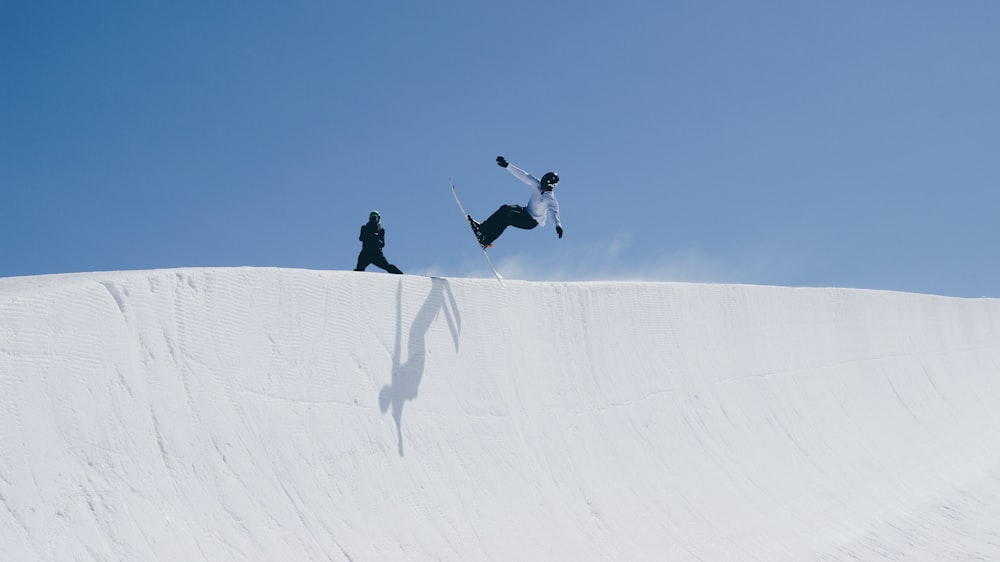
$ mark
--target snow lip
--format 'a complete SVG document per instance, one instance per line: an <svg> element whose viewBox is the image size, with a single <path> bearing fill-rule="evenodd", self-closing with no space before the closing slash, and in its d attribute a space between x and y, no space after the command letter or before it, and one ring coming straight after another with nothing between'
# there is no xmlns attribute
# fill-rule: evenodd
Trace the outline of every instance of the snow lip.
<svg viewBox="0 0 1000 562"><path fill-rule="evenodd" d="M343 275L388 275L381 272L358 272L351 270L331 270L262 266L194 266L188 267L135 270L115 270L59 273L6 277L0 277L0 298L36 291L68 288L91 282L113 282L140 277L154 277L174 275L247 273L251 272L288 273L294 272L332 277ZM639 280L606 280L548 281L505 279L504 282L526 286L661 286L684 287L715 287L777 289L795 291L845 291L882 294L915 295L965 300L1000 300L991 296L967 297L893 290L889 289L824 286L793 286L739 283ZM484 277L454 277L435 275L406 274L406 278L423 278L478 282L489 279Z"/></svg>
<svg viewBox="0 0 1000 562"><path fill-rule="evenodd" d="M85 551L96 559L188 559L521 560L651 559L1000 558L1000 477L1000 381L1000 302L875 290L637 281L512 281L502 288L493 280L260 267L201 267L0 278L0 559L70 559Z"/></svg>

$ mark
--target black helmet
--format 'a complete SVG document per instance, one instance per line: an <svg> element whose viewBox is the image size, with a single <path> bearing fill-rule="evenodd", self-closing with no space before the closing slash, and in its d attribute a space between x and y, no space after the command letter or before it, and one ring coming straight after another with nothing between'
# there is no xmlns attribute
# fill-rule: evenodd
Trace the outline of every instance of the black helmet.
<svg viewBox="0 0 1000 562"><path fill-rule="evenodd" d="M380 219L380 215L379 211L375 210L371 210L369 218L371 219L373 218Z"/></svg>
<svg viewBox="0 0 1000 562"><path fill-rule="evenodd" d="M541 178L540 182L543 186L554 185L559 182L559 175L555 172L547 172Z"/></svg>

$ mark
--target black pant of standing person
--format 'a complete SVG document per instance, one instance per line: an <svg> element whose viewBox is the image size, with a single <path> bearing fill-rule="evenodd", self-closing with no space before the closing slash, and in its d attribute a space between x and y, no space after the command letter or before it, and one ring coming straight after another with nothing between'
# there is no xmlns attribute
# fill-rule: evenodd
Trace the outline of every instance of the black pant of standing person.
<svg viewBox="0 0 1000 562"><path fill-rule="evenodd" d="M355 271L364 271L368 265L374 265L392 274L402 274L402 271L388 261L385 257L382 249L385 244L385 230L380 224L380 214L376 209L370 213L369 222L361 227L359 239L362 243L362 249L359 255Z"/></svg>

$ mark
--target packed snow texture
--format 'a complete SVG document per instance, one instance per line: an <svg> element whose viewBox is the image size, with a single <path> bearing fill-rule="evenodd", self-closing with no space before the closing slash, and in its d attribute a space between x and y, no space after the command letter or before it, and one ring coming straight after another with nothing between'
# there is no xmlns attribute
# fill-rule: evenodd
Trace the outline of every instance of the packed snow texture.
<svg viewBox="0 0 1000 562"><path fill-rule="evenodd" d="M0 559L5 560L755 560L1000 559L1000 301L857 290L662 283L553 283L435 278L368 273L239 268L78 274L0 279Z"/></svg>

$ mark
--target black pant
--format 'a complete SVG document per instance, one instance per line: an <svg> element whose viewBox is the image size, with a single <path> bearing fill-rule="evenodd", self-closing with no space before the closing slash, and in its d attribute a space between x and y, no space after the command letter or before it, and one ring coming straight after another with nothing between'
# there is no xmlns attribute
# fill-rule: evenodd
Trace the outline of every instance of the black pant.
<svg viewBox="0 0 1000 562"><path fill-rule="evenodd" d="M484 238L484 243L489 244L499 237L508 226L513 226L517 228L529 230L534 228L539 225L536 220L532 217L525 207L518 205L502 205L485 221L480 226L480 231Z"/></svg>
<svg viewBox="0 0 1000 562"><path fill-rule="evenodd" d="M402 274L402 271L398 269L395 265L389 263L381 251L373 252L367 252L363 250L358 257L358 262L355 271L364 271L370 263L392 274Z"/></svg>

